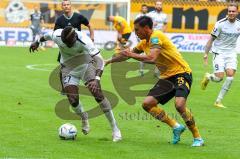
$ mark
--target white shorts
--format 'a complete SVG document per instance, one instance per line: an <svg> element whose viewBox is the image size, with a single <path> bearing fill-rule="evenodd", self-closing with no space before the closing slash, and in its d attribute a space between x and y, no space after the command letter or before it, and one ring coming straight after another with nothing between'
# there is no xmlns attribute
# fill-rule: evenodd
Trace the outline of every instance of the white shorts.
<svg viewBox="0 0 240 159"><path fill-rule="evenodd" d="M72 70L68 67L62 66L61 70L62 72L62 82L65 89L66 86L73 85L78 86L80 81L81 80L82 80L84 84L85 84L90 81L96 78L95 77L96 70L92 63L88 63L90 64L87 64L85 69L79 70Z"/></svg>
<svg viewBox="0 0 240 159"><path fill-rule="evenodd" d="M226 69L230 69L237 70L238 61L237 60L237 54L225 54L227 55L222 54L218 54L214 53L213 56L213 67L214 73L223 72L225 72Z"/></svg>

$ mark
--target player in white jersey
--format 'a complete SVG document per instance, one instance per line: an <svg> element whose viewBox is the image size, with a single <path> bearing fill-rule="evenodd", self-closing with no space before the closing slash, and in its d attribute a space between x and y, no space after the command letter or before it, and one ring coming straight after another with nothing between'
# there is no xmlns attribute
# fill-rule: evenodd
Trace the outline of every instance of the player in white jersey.
<svg viewBox="0 0 240 159"><path fill-rule="evenodd" d="M34 52L38 47L40 42L43 42L49 40L53 40L58 46L60 50L61 56L61 63L62 67L61 69L63 78L63 86L69 101L73 109L82 119L82 129L84 134L87 134L89 131L89 126L87 118L87 114L83 112L82 104L79 101L78 87L80 79L82 80L94 97L99 104L102 110L109 121L112 128L112 136L114 142L121 140L121 133L118 127L112 111L110 102L108 100L103 94L100 83L100 78L102 74L104 67L104 61L99 50L95 46L90 38L85 34L79 31L75 31L74 27L68 26L63 29L57 29L51 33L47 33L38 40L30 45L30 52Z"/></svg>
<svg viewBox="0 0 240 159"><path fill-rule="evenodd" d="M218 82L222 81L224 77L224 71L226 74L226 79L213 106L224 108L226 107L222 103L222 99L230 88L231 85L234 78L235 73L237 69L237 59L236 46L237 40L240 35L240 22L237 18L238 14L238 5L234 3L229 3L227 17L220 20L216 23L205 49L204 60L205 65L209 64L208 63L208 54L211 48L213 55L213 68L214 72L212 74L206 73L202 81L201 85L203 90L205 90L209 81Z"/></svg>
<svg viewBox="0 0 240 159"><path fill-rule="evenodd" d="M155 4L155 10L148 13L147 16L151 17L153 21L153 29L156 30L160 30L164 32L166 31L167 25L167 14L163 13L162 10L162 1L158 0L157 0Z"/></svg>

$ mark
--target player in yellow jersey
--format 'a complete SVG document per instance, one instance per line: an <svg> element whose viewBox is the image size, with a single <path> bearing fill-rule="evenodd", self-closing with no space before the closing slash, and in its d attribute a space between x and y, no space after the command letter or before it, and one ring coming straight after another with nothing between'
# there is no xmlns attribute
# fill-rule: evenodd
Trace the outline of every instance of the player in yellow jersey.
<svg viewBox="0 0 240 159"><path fill-rule="evenodd" d="M120 16L109 16L107 19L108 21L113 22L113 25L116 30L117 30L118 34L118 44L116 49L116 53L120 53L119 52L122 48L126 47L126 44L129 39L131 35L132 30L130 26L124 18Z"/></svg>
<svg viewBox="0 0 240 159"><path fill-rule="evenodd" d="M192 82L192 72L188 64L183 58L177 49L167 36L163 32L159 31L152 31L153 23L151 17L143 16L136 19L134 23L135 32L141 40L136 47L131 50L127 49L119 53L126 58L132 58L146 63L150 63L155 64L160 71L160 78L161 78L149 92L147 96L144 100L142 105L144 110L145 110L157 119L167 124L173 128L173 144L177 144L180 140L180 135L185 129L185 127L169 117L162 108L157 106L159 103L163 105L175 96L175 105L176 109L180 114L188 127L192 133L194 138L192 146L203 146L204 141L201 137L191 112L187 109L186 104L188 95L189 95ZM108 61L108 63L117 62L124 60L116 57ZM140 55L143 51L147 55Z"/></svg>

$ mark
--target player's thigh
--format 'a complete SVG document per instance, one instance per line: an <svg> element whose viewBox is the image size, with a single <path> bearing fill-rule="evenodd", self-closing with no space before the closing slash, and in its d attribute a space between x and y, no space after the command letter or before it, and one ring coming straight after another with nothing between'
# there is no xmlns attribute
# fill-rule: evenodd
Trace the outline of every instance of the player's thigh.
<svg viewBox="0 0 240 159"><path fill-rule="evenodd" d="M85 85L90 81L94 80L96 75L96 69L92 63L89 63L89 65L88 63L83 71L81 71L81 73L80 77L83 82Z"/></svg>
<svg viewBox="0 0 240 159"><path fill-rule="evenodd" d="M170 81L166 79L159 79L159 80L149 92L147 96L151 96L155 98L157 101L159 103L163 105L168 102L168 101L174 97L175 93L175 91L174 84Z"/></svg>
<svg viewBox="0 0 240 159"><path fill-rule="evenodd" d="M180 112L184 112L185 111L186 103L187 99L184 97L175 97L175 105L176 109Z"/></svg>
<svg viewBox="0 0 240 159"><path fill-rule="evenodd" d="M67 85L65 88L65 92L68 94L78 94L79 89L78 86L74 85Z"/></svg>
<svg viewBox="0 0 240 159"><path fill-rule="evenodd" d="M62 82L65 90L68 86L74 86L78 87L80 79L81 78L78 78L69 74L69 75L64 76L63 74L62 77Z"/></svg>
<svg viewBox="0 0 240 159"><path fill-rule="evenodd" d="M225 60L225 67L226 75L230 77L234 76L237 69L238 62L237 59L237 55L232 55L234 56L226 57Z"/></svg>
<svg viewBox="0 0 240 159"><path fill-rule="evenodd" d="M222 54L213 54L213 71L215 74L220 73L224 73L225 71L225 67L224 58Z"/></svg>
<svg viewBox="0 0 240 159"><path fill-rule="evenodd" d="M173 77L175 79L173 79L175 83L174 82L175 86L175 90L176 90L175 96L176 98L178 97L182 97L186 99L187 99L187 98L190 93L190 91L192 83L192 74L190 73L180 73L182 74L178 74Z"/></svg>
<svg viewBox="0 0 240 159"><path fill-rule="evenodd" d="M71 71L70 68L69 68L65 66L64 66L61 68L62 82L64 88L70 85L77 86L79 85L80 78L77 77L70 74Z"/></svg>
<svg viewBox="0 0 240 159"><path fill-rule="evenodd" d="M158 100L154 97L152 96L148 96L144 99L143 104L144 108L146 106L156 106L158 104Z"/></svg>

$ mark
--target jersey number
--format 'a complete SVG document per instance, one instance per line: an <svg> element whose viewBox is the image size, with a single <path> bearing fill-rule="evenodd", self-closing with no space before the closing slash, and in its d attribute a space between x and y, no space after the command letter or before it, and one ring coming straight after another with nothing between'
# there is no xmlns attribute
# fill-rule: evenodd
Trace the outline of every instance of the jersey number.
<svg viewBox="0 0 240 159"><path fill-rule="evenodd" d="M64 85L65 84L69 83L69 82L71 78L71 76L65 76L63 80Z"/></svg>

